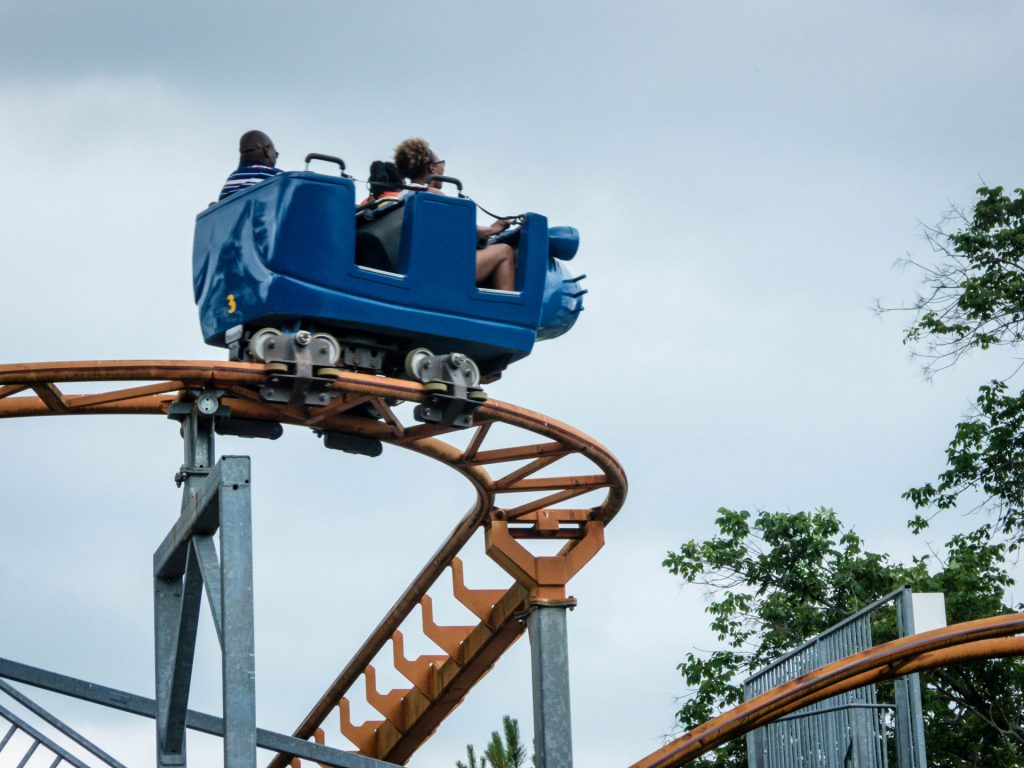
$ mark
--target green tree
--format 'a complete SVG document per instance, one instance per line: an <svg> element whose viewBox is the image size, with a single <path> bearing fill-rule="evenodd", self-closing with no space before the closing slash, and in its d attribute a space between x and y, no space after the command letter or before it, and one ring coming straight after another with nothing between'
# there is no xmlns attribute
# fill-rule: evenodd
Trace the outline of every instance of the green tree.
<svg viewBox="0 0 1024 768"><path fill-rule="evenodd" d="M971 211L954 210L944 223L927 230L925 235L939 257L934 265L908 259L924 276L924 290L912 307L914 319L905 332L905 340L925 362L926 375L955 364L967 353L1001 347L1018 350L1024 338L1024 191L1018 189L1007 195L1001 187L977 189L978 199ZM1016 548L1024 541L1024 392L1010 386L1010 377L1000 377L981 386L972 413L957 425L946 451L947 467L934 481L911 489L904 494L917 508L950 509L966 494L981 494L981 505L994 513L984 529L1002 535ZM917 531L927 526L927 519L919 514L910 524Z"/></svg>
<svg viewBox="0 0 1024 768"><path fill-rule="evenodd" d="M490 741L484 753L493 768L520 768L525 765L527 754L526 746L521 742L518 720L506 714L502 721L502 735L497 731L492 732Z"/></svg>
<svg viewBox="0 0 1024 768"><path fill-rule="evenodd" d="M522 768L525 764L527 757L527 750L521 739L518 720L506 714L502 719L502 732L492 731L490 740L483 752L478 763L473 745L467 745L467 754L468 764L461 761L456 762L456 768L487 768L488 764L492 768Z"/></svg>
<svg viewBox="0 0 1024 768"><path fill-rule="evenodd" d="M907 565L893 562L888 555L867 551L861 538L827 509L792 514L719 510L716 535L705 541L690 540L665 556L664 567L687 582L705 587L711 625L725 648L703 657L691 652L678 667L689 689L676 716L685 731L742 700L739 680L895 588L908 584L918 591L940 591L946 594L947 616L952 623L1007 612L1002 595L1013 582L1003 567L1006 546L991 542L984 531L955 536L946 547L943 559L926 555ZM1024 665L1016 659L966 664L922 677L929 765L939 768L984 765L1018 768L1024 765ZM718 768L742 768L746 765L744 740L740 739L703 758L701 764ZM878 627L876 643L893 638L895 623Z"/></svg>
<svg viewBox="0 0 1024 768"><path fill-rule="evenodd" d="M467 762L463 763L460 759L456 761L456 768L486 768L487 763L486 758L482 756L478 762L474 747L470 744L466 746L467 754Z"/></svg>

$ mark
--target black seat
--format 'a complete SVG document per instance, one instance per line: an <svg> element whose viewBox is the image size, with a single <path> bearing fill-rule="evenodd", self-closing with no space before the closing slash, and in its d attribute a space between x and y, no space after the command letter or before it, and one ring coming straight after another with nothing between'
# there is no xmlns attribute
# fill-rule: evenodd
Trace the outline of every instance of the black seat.
<svg viewBox="0 0 1024 768"><path fill-rule="evenodd" d="M391 272L398 272L397 264L404 214L404 199L387 198L377 202L376 207L367 207L357 212L356 217L355 248L355 262L359 266Z"/></svg>

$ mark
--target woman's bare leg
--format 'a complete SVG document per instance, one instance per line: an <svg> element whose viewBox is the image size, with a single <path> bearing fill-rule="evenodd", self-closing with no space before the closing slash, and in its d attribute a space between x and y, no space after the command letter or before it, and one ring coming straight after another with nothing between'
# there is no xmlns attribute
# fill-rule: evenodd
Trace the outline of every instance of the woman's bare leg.
<svg viewBox="0 0 1024 768"><path fill-rule="evenodd" d="M476 252L476 284L480 286L509 291L515 291L515 250L507 244L492 244Z"/></svg>

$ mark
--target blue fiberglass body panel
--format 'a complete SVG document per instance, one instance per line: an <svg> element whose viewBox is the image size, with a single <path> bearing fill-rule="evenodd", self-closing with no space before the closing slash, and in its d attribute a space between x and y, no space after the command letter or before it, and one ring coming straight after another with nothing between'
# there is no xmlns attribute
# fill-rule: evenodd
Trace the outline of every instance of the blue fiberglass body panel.
<svg viewBox="0 0 1024 768"><path fill-rule="evenodd" d="M234 326L278 325L304 319L323 328L362 332L386 338L399 338L430 345L437 353L458 350L485 358L504 357L508 362L528 355L536 338L548 264L548 227L544 216L527 215L518 250L516 294L477 289L474 278L476 246L475 207L471 201L426 193L412 195L406 200L397 273L370 270L355 264L355 191L351 180L304 172L286 172L232 195L198 214L193 248L193 283L204 339L211 344L224 347L224 331Z"/></svg>

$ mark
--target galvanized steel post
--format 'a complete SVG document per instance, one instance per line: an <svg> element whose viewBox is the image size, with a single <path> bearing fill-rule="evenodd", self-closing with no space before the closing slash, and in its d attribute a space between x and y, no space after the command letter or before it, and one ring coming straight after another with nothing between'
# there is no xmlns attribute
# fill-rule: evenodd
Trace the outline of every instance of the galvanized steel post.
<svg viewBox="0 0 1024 768"><path fill-rule="evenodd" d="M176 479L184 486L180 517L154 554L157 768L186 765L185 734L187 709L198 620L204 583L221 648L224 733L224 764L226 768L255 768L257 737L255 701L254 620L250 480L249 457L227 456L214 465L214 417L219 411L219 393L205 390L192 405L175 404L182 419L186 460ZM218 531L220 543L219 558L211 537Z"/></svg>
<svg viewBox="0 0 1024 768"><path fill-rule="evenodd" d="M256 718L253 577L250 492L247 458L244 477L226 477L220 495L221 595L222 647L224 738L224 765L228 768L256 766Z"/></svg>
<svg viewBox="0 0 1024 768"><path fill-rule="evenodd" d="M527 619L531 651L533 690L535 768L572 768L572 736L570 710L567 629L567 612L575 602L559 603L537 603L532 606Z"/></svg>
<svg viewBox="0 0 1024 768"><path fill-rule="evenodd" d="M927 768L925 737L923 727L923 715L921 697L920 679L917 672L897 679L896 684L896 706L899 750L898 755L898 768ZM902 591L896 604L898 625L900 636L907 636L915 634L915 627L912 594L912 590L906 586Z"/></svg>
<svg viewBox="0 0 1024 768"><path fill-rule="evenodd" d="M194 556L189 552L184 572L154 573L154 616L157 759L158 768L186 765L185 720L201 597L201 586L194 565ZM183 508L199 489L212 467L215 451L213 420L201 414L195 404L182 422L182 435L184 443L184 464L175 479L183 486Z"/></svg>

